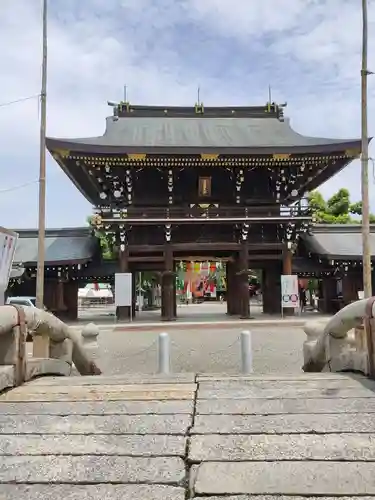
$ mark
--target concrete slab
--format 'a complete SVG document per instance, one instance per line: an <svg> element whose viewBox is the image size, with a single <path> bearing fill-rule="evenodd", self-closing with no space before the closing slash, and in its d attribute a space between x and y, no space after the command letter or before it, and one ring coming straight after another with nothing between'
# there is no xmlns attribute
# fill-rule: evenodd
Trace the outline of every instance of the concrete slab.
<svg viewBox="0 0 375 500"><path fill-rule="evenodd" d="M358 497L353 496L331 497L324 496L318 497L306 496L302 496L268 495L232 495L228 496L227 495L223 496L212 496L208 497L194 496L194 499L199 500L206 498L206 500L338 500L338 498L341 500L358 500ZM374 496L361 496L359 500L374 500L375 498Z"/></svg>
<svg viewBox="0 0 375 500"><path fill-rule="evenodd" d="M193 410L193 402L188 400L180 401L176 400L170 401L109 401L87 402L40 402L36 403L30 402L23 403L13 402L0 402L0 414L17 415L27 415L32 414L37 415L41 414L48 415L116 415L126 414L131 415L154 414L192 414Z"/></svg>
<svg viewBox="0 0 375 500"><path fill-rule="evenodd" d="M106 386L53 386L47 387L30 384L15 389L0 396L0 401L37 402L49 401L53 402L66 401L121 401L132 400L136 401L161 400L193 400L196 388L194 384L169 384L159 385L155 384L149 385L136 385L120 386L122 385Z"/></svg>
<svg viewBox="0 0 375 500"><path fill-rule="evenodd" d="M314 435L300 434L290 435L284 434L282 435L216 435L194 436L191 439L188 459L193 462L212 461L250 461L315 460L375 461L375 434L346 434Z"/></svg>
<svg viewBox="0 0 375 500"><path fill-rule="evenodd" d="M63 416L59 417L48 415L0 415L0 434L118 434L176 434L185 435L189 426L191 425L191 416L187 415L119 415L103 416L91 415L87 416L77 415Z"/></svg>
<svg viewBox="0 0 375 500"><path fill-rule="evenodd" d="M0 402L0 500L46 499L91 500L154 498L158 500L182 500L188 493L185 488L196 489L196 498L235 500L318 500L314 497L356 496L375 499L375 383L362 378L335 374L304 374L300 377L261 376L202 378L199 384L197 407L191 438L187 437L192 421L196 387L194 374L176 376L143 375L106 377L50 377L37 380L3 394ZM190 442L187 473L184 461L187 438Z"/></svg>
<svg viewBox="0 0 375 500"><path fill-rule="evenodd" d="M0 455L99 455L138 456L172 456L183 457L185 453L186 440L185 436L165 435L63 435L40 435L30 434L28 435L0 435Z"/></svg>
<svg viewBox="0 0 375 500"><path fill-rule="evenodd" d="M28 456L10 456L2 457L0 464L0 483L21 483L25 484L46 483L99 484L103 483L154 484L161 484L182 485L185 477L185 466L182 459L174 457L129 457L84 455L86 456Z"/></svg>
<svg viewBox="0 0 375 500"><path fill-rule="evenodd" d="M362 379L343 378L337 379L285 380L260 380L256 379L252 380L229 380L217 381L207 380L199 382L199 391L215 390L219 389L224 390L244 391L249 390L280 390L289 391L293 389L299 390L323 390L358 389L366 389L371 390L375 396L375 381L368 379Z"/></svg>
<svg viewBox="0 0 375 500"><path fill-rule="evenodd" d="M372 414L363 413L354 415L350 414L284 414L271 416L257 415L199 415L195 417L194 426L192 430L192 434L275 434L326 433L375 433L375 420Z"/></svg>
<svg viewBox="0 0 375 500"><path fill-rule="evenodd" d="M269 398L293 398L297 399L310 398L373 398L375 394L372 390L364 387L352 388L319 388L291 386L270 389L264 388L250 387L231 388L227 387L221 388L200 388L198 394L198 399L243 399L260 398L264 399Z"/></svg>
<svg viewBox="0 0 375 500"><path fill-rule="evenodd" d="M375 464L370 462L330 462L292 461L290 462L209 462L203 463L199 466L195 483L195 493L201 495L213 495L238 494L265 495L269 494L278 495L324 495L328 496L345 495L375 495Z"/></svg>
<svg viewBox="0 0 375 500"><path fill-rule="evenodd" d="M0 500L102 500L143 500L147 499L158 500L185 500L185 489L171 486L156 485L73 485L0 485Z"/></svg>
<svg viewBox="0 0 375 500"><path fill-rule="evenodd" d="M195 374L191 373L183 373L166 375L154 374L137 374L132 373L128 374L125 374L109 376L104 375L98 376L73 376L62 380L61 377L46 377L40 378L29 383L28 385L49 386L59 386L63 385L66 387L74 386L101 385L108 385L115 386L119 385L124 386L131 384L149 385L152 384L162 385L169 384L193 384L195 381Z"/></svg>
<svg viewBox="0 0 375 500"><path fill-rule="evenodd" d="M287 413L300 414L319 413L323 414L330 413L375 413L375 398L334 398L298 399L294 398L290 399L267 399L256 398L239 400L231 399L224 399L198 400L196 407L196 414L223 414L256 415L289 414ZM0 414L2 411L2 406L0 403Z"/></svg>
<svg viewBox="0 0 375 500"><path fill-rule="evenodd" d="M183 393L187 391L191 391L195 390L195 384L174 384L173 382L169 384L115 384L100 384L99 386L81 385L76 385L70 386L69 383L65 384L65 379L60 379L60 384L47 386L35 384L34 383L26 384L18 388L12 392L23 393L43 394L47 392L51 394L57 393L62 394L86 393L95 395L98 391L100 393L104 391L109 394L114 393L121 392L130 394L134 392L138 393L140 391L166 392L170 390Z"/></svg>
<svg viewBox="0 0 375 500"><path fill-rule="evenodd" d="M296 381L323 380L368 380L367 378L361 375L344 373L332 373L328 372L320 373L309 373L299 372L301 373L289 374L259 374L255 373L250 375L240 374L210 373L199 373L196 377L197 382L220 381L277 381Z"/></svg>

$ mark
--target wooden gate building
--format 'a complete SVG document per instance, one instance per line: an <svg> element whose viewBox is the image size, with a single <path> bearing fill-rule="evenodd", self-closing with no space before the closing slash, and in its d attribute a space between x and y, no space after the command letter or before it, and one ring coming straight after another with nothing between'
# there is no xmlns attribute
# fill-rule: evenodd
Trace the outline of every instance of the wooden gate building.
<svg viewBox="0 0 375 500"><path fill-rule="evenodd" d="M284 107L273 103L256 107L205 107L201 104L193 107L135 106L121 102L107 120L104 136L82 139L47 138L47 147L60 166L95 209L95 224L111 236L118 253L119 268L122 272L152 269L162 272L162 320L173 320L176 316L175 261L220 259L227 260L228 313L250 318L248 294L248 268L263 269L264 313L280 313L280 275L292 273L292 257L301 234L306 234L313 222L304 198L305 193L318 187L360 154L360 141L317 138L300 135L292 129L288 119L284 117ZM120 317L126 318L130 312L125 306L120 312Z"/></svg>

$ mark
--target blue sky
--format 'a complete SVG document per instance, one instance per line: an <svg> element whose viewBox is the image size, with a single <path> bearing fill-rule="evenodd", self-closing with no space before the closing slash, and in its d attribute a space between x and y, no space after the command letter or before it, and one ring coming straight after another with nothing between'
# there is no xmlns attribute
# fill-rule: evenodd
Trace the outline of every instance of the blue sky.
<svg viewBox="0 0 375 500"><path fill-rule="evenodd" d="M275 101L289 103L286 112L294 129L306 135L343 138L360 137L360 90L361 0L110 0L49 0L48 135L60 137L86 137L104 132L105 118L111 111L106 104L107 100L120 100L127 83L129 101L134 104L194 105L199 85L204 105L257 105L266 103L270 83ZM13 105L0 107L0 197L1 225L16 228L37 226L37 212L39 153L39 115L37 98ZM0 0L0 104L40 93L41 83L41 0ZM83 226L91 207L48 154L47 170L47 226L52 227ZM354 201L360 198L360 164L355 162L322 187L323 195L328 196L341 187L348 187ZM369 0L369 69L375 70L375 0ZM375 75L369 78L369 133L375 133ZM371 208L375 211L375 168L370 164ZM25 187L10 191L5 190L27 183ZM375 146L369 151L375 158Z"/></svg>

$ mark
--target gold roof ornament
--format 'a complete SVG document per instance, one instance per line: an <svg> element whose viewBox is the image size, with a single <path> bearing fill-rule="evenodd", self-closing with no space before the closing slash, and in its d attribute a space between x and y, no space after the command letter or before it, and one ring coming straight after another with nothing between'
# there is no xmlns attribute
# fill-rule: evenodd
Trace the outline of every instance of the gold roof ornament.
<svg viewBox="0 0 375 500"><path fill-rule="evenodd" d="M275 160L284 161L288 160L291 156L291 154L287 153L276 153L272 155L272 158Z"/></svg>
<svg viewBox="0 0 375 500"><path fill-rule="evenodd" d="M345 154L346 156L356 158L360 156L361 152L359 148L353 148L351 149L347 149L345 152Z"/></svg>
<svg viewBox="0 0 375 500"><path fill-rule="evenodd" d="M70 151L66 149L55 149L52 154L55 155L56 155L61 158L68 158L66 157L70 156Z"/></svg>
<svg viewBox="0 0 375 500"><path fill-rule="evenodd" d="M129 154L127 155L127 159L133 161L142 161L146 159L147 155L144 153L138 153L136 154Z"/></svg>
<svg viewBox="0 0 375 500"><path fill-rule="evenodd" d="M214 161L219 159L219 154L201 154L201 159L204 161Z"/></svg>

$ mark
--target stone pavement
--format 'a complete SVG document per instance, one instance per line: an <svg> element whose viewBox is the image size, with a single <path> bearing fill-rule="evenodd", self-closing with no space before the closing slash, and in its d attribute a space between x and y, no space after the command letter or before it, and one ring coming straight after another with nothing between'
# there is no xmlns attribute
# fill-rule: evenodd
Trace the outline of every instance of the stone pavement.
<svg viewBox="0 0 375 500"><path fill-rule="evenodd" d="M0 500L111 500L136 500L140 499L175 500L203 497L212 500L244 500L256 497L269 500L291 497L375 497L375 382L358 376L334 374L310 374L283 376L247 376L176 374L169 376L132 374L106 377L41 378L0 395Z"/></svg>
<svg viewBox="0 0 375 500"><path fill-rule="evenodd" d="M137 331L144 330L174 330L180 328L205 328L205 329L222 327L226 328L257 327L272 327L276 325L291 326L303 326L306 321L313 319L327 319L331 316L323 315L315 311L308 311L292 316L279 316L263 314L261 305L257 302L251 302L251 320L242 320L237 317L226 315L226 303L215 302L205 302L200 304L178 305L176 322L161 322L160 310L144 311L138 312L132 321L117 322L115 318L115 307L111 305L90 307L79 310L79 320L71 325L81 327L84 323L93 322L103 328L115 328L118 332L133 330Z"/></svg>

